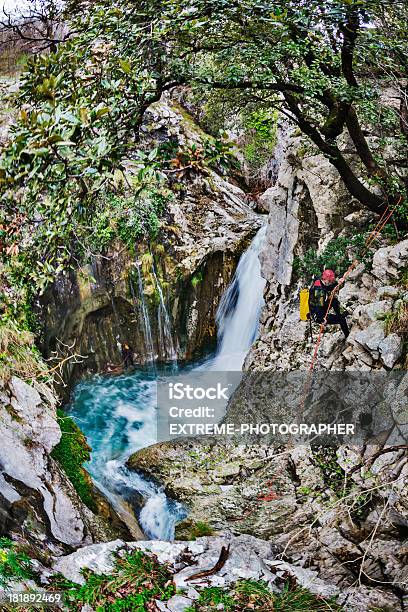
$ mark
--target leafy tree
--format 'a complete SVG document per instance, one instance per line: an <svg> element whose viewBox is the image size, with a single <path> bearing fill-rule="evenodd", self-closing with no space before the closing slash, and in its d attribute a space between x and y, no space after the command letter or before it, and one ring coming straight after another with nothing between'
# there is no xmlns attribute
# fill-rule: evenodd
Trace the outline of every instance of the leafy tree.
<svg viewBox="0 0 408 612"><path fill-rule="evenodd" d="M249 0L243 3L232 0L169 0L160 16L161 30L172 36L179 55L184 57L189 66L186 76L194 86L246 93L258 99L259 104L275 105L291 119L336 168L352 196L375 212L382 212L388 203L392 208L398 203L406 219L406 210L402 203L407 187L405 152L408 132L406 79L407 75L407 6L404 2L380 0L285 0L281 1ZM383 90L392 86L397 99L391 106L384 101ZM393 153L387 157L384 152L392 143Z"/></svg>
<svg viewBox="0 0 408 612"><path fill-rule="evenodd" d="M0 16L0 34L2 38L0 48L9 48L13 46L18 48L20 52L37 53L47 50L55 51L58 44L69 38L70 32L64 23L68 15L67 5L60 0L27 0L22 7L17 4L13 9L7 10L3 4Z"/></svg>
<svg viewBox="0 0 408 612"><path fill-rule="evenodd" d="M398 207L400 225L406 224L407 142L407 8L405 3L376 0L249 0L143 0L137 3L130 0L82 2L81 15L67 24L71 35L56 51L30 59L18 95L20 115L0 162L1 227L5 229L0 249L12 263L13 285L30 282L39 290L75 259L75 251L95 223L96 204L104 193L125 195L164 177L162 170L177 173L202 167L202 159L225 157L221 147L212 145L207 151L178 152L171 160L156 150L140 152L140 128L146 110L166 91L186 83L199 92L218 92L233 104L248 99L255 110L279 108L335 166L352 196L372 210L381 213L387 206ZM384 99L387 89L394 98L391 104ZM129 178L129 168L137 169Z"/></svg>
<svg viewBox="0 0 408 612"><path fill-rule="evenodd" d="M0 165L0 186L2 198L0 221L5 228L15 228L6 235L7 240L3 246L6 255L14 257L14 271L41 289L69 264L75 255L76 246L86 228L90 234L96 204L102 193L123 191L125 165L133 158L137 163L138 132L145 111L166 90L175 85L174 72L166 65L163 47L150 35L146 37L143 24L130 7L112 8L111 3L102 1L96 4L71 25L76 32L72 39L58 46L57 52L31 58L22 79L18 100L21 115L11 134L11 141L3 153Z"/></svg>

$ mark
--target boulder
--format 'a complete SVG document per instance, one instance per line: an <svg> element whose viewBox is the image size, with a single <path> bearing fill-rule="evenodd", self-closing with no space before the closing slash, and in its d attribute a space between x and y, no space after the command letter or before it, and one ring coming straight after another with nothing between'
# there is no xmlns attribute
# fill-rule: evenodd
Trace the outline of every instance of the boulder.
<svg viewBox="0 0 408 612"><path fill-rule="evenodd" d="M366 328L361 331L357 332L354 336L355 341L365 348L374 355L375 359L378 356L380 343L385 339L385 333L383 324L379 321L375 321Z"/></svg>
<svg viewBox="0 0 408 612"><path fill-rule="evenodd" d="M377 250L373 257L373 261L372 274L385 283L390 280L398 278L399 273L402 268L408 264L408 239L393 246L384 247Z"/></svg>
<svg viewBox="0 0 408 612"><path fill-rule="evenodd" d="M114 558L112 553L117 551L124 546L124 542L118 539L110 542L86 546L68 555L56 559L52 566L54 572L62 574L66 579L81 584L85 584L85 579L81 572L85 567L97 574L108 574L114 569Z"/></svg>
<svg viewBox="0 0 408 612"><path fill-rule="evenodd" d="M380 342L378 346L380 352L380 356L381 360L386 367L392 369L401 356L403 351L403 341L401 337L395 333L391 333Z"/></svg>
<svg viewBox="0 0 408 612"><path fill-rule="evenodd" d="M368 303L360 306L354 311L353 316L354 320L358 320L359 325L362 327L369 325L373 321L377 320L381 315L391 311L393 304L392 300L382 300Z"/></svg>
<svg viewBox="0 0 408 612"><path fill-rule="evenodd" d="M396 286L389 285L379 286L377 293L377 295L380 300L386 298L390 298L395 299L399 297L401 293L401 288Z"/></svg>
<svg viewBox="0 0 408 612"><path fill-rule="evenodd" d="M0 382L0 436L2 441L0 449L0 498L2 509L0 527L1 532L25 537L29 543L53 554L62 553L69 547L74 548L91 543L96 539L104 540L111 539L119 530L129 535L118 517L112 513L117 521L118 530L93 513L84 505L67 476L50 454L62 437L56 414L56 399L51 390L39 385L41 392L14 375L8 384Z"/></svg>

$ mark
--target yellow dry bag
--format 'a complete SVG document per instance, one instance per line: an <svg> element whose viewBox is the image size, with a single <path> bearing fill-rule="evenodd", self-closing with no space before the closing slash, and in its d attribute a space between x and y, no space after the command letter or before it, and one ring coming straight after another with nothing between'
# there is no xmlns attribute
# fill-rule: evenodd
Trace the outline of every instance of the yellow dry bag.
<svg viewBox="0 0 408 612"><path fill-rule="evenodd" d="M305 288L300 291L300 319L303 321L307 321L309 318L310 311L309 306L309 289Z"/></svg>

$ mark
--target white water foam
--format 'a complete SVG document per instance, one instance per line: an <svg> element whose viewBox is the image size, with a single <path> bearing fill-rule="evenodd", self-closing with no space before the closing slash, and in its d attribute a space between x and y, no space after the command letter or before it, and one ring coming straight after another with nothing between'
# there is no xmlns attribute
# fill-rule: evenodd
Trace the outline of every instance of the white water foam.
<svg viewBox="0 0 408 612"><path fill-rule="evenodd" d="M96 482L126 522L130 504L137 493L145 502L139 514L139 522L147 537L153 539L174 540L175 524L186 516L183 506L177 502L166 497L163 487L126 467L127 457L137 451L156 442L156 382L152 376L145 378L140 373L135 373L114 377L96 377L77 386L75 400L71 412L85 433L93 450L89 470ZM216 356L195 369L197 373L210 370L225 371L241 370L245 356L257 334L265 282L261 275L259 255L265 236L265 228L262 228L241 258L232 282L222 298L217 314L218 334L218 345ZM160 315L163 344L170 359L176 359L170 322L160 287Z"/></svg>
<svg viewBox="0 0 408 612"><path fill-rule="evenodd" d="M258 333L260 313L264 304L263 295L266 281L261 275L261 265L259 259L259 255L264 243L266 232L266 226L263 226L256 235L248 250L242 255L234 276L229 286L223 295L217 311L216 318L218 333L218 345L215 357L204 365L203 369L222 371L241 371L247 353Z"/></svg>

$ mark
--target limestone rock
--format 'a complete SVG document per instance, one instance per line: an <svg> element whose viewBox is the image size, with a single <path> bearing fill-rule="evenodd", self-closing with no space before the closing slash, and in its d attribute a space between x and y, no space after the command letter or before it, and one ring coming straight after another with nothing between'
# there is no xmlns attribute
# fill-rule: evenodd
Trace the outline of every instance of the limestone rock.
<svg viewBox="0 0 408 612"><path fill-rule="evenodd" d="M280 571L284 575L285 573L294 577L299 585L313 593L325 598L331 598L339 594L339 589L334 585L328 584L318 578L317 572L290 564L282 561L267 561L267 566L273 571Z"/></svg>
<svg viewBox="0 0 408 612"><path fill-rule="evenodd" d="M378 321L371 323L368 327L361 331L356 333L354 337L355 340L369 351L373 353L379 350L379 345L385 338L384 326L381 322Z"/></svg>
<svg viewBox="0 0 408 612"><path fill-rule="evenodd" d="M390 285L384 285L378 288L378 292L377 294L379 299L386 298L391 298L395 299L399 297L401 293L401 289L398 287Z"/></svg>
<svg viewBox="0 0 408 612"><path fill-rule="evenodd" d="M53 564L53 569L55 573L60 573L68 580L81 584L85 584L85 580L80 571L84 568L88 568L97 574L108 574L114 569L114 560L112 553L124 546L124 542L120 540L87 546L81 548L67 556L61 557L55 560Z"/></svg>
<svg viewBox="0 0 408 612"><path fill-rule="evenodd" d="M394 333L391 333L380 342L378 346L380 352L380 356L382 361L387 368L392 369L398 360L401 356L403 351L403 342L401 337Z"/></svg>
<svg viewBox="0 0 408 612"><path fill-rule="evenodd" d="M68 546L72 548L91 543L95 538L111 539L116 529L108 527L104 521L96 516L82 503L68 478L50 454L61 438L61 433L55 411L56 400L49 389L46 396L40 394L35 388L17 377L13 377L8 385L0 382L0 435L2 442L0 448L0 498L2 509L2 524L7 533L16 534L23 532L31 543L55 554L61 554Z"/></svg>
<svg viewBox="0 0 408 612"><path fill-rule="evenodd" d="M383 300L376 302L372 302L358 307L357 311L353 312L353 317L358 319L361 326L365 326L370 325L371 322L377 320L379 316L390 311L391 311L393 303L391 300Z"/></svg>
<svg viewBox="0 0 408 612"><path fill-rule="evenodd" d="M373 260L373 267L372 271L373 275L380 279L381 281L386 282L392 279L396 279L400 270L407 265L408 259L408 240L405 240L394 246L380 248L374 255Z"/></svg>
<svg viewBox="0 0 408 612"><path fill-rule="evenodd" d="M344 605L348 612L370 612L376 609L385 612L393 612L401 610L401 603L398 597L391 592L378 589L371 588L361 585L362 586L350 587L342 592L338 600L340 604Z"/></svg>

